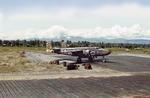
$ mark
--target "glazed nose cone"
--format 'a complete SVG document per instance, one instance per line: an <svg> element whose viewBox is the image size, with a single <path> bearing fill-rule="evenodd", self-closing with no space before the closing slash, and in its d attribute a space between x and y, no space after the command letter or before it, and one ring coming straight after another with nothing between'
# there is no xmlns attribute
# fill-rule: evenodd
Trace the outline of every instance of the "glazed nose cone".
<svg viewBox="0 0 150 98"><path fill-rule="evenodd" d="M107 55L111 54L111 50L103 50L103 55Z"/></svg>

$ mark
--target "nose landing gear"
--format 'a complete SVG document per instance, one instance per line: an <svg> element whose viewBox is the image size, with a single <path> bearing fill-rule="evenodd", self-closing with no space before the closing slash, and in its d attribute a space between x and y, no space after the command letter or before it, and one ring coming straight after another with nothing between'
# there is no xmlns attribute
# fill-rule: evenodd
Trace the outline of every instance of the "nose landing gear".
<svg viewBox="0 0 150 98"><path fill-rule="evenodd" d="M103 61L101 62L106 63L106 59L103 55L102 60Z"/></svg>

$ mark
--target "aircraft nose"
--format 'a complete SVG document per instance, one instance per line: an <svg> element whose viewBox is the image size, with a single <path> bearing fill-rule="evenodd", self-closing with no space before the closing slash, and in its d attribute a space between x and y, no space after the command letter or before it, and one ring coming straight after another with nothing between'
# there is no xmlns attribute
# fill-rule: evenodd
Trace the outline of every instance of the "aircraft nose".
<svg viewBox="0 0 150 98"><path fill-rule="evenodd" d="M113 52L111 50L107 50L107 54L111 54Z"/></svg>
<svg viewBox="0 0 150 98"><path fill-rule="evenodd" d="M105 49L100 49L100 54L103 55L107 55L111 54L111 50Z"/></svg>

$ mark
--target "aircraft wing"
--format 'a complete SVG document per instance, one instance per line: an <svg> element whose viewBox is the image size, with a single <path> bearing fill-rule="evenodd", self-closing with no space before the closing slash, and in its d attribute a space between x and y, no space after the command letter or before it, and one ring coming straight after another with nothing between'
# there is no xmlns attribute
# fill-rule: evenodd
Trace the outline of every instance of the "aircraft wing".
<svg viewBox="0 0 150 98"><path fill-rule="evenodd" d="M61 60L59 61L64 60L69 60L76 61L77 57L70 56L66 55L58 54L48 54L50 55L40 53L30 52L26 52L25 55L27 58L28 59L34 62L48 62L56 60Z"/></svg>

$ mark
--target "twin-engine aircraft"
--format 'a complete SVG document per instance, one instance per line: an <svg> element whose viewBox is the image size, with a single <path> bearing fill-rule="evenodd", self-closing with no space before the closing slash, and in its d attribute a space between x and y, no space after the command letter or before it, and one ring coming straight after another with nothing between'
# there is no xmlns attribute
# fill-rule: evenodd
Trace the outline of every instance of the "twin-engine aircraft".
<svg viewBox="0 0 150 98"><path fill-rule="evenodd" d="M95 58L99 57L100 55L102 58L102 62L106 62L106 60L105 56L109 55L110 53L111 55L111 51L105 49L101 49L96 47L77 47L73 48L53 48L53 52L59 54L67 55L79 57L77 59L77 63L81 63L82 62L82 58L88 58L89 62L93 62Z"/></svg>

